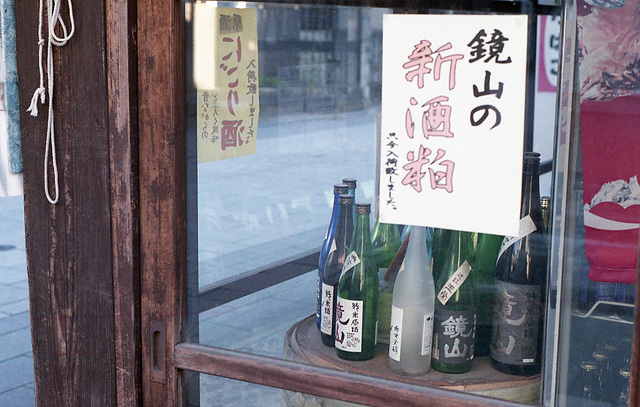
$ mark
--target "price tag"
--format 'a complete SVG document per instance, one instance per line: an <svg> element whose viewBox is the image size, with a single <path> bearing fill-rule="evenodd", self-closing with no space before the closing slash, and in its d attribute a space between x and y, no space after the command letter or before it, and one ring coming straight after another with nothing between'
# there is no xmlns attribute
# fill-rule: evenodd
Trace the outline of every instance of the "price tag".
<svg viewBox="0 0 640 407"><path fill-rule="evenodd" d="M341 274L341 277L349 270L354 267L361 262L361 261L355 251L352 251L347 257L344 262Z"/></svg>
<svg viewBox="0 0 640 407"><path fill-rule="evenodd" d="M532 219L530 215L528 215L521 219L519 223L519 234L516 236L506 236L503 241L496 261L496 265L502 255L510 246L514 244L519 240L532 233L537 230L536 226Z"/></svg>
<svg viewBox="0 0 640 407"><path fill-rule="evenodd" d="M449 298L455 293L468 277L471 271L471 267L467 261L465 260L461 266L455 271L444 285L438 294L437 297L443 306L448 302Z"/></svg>

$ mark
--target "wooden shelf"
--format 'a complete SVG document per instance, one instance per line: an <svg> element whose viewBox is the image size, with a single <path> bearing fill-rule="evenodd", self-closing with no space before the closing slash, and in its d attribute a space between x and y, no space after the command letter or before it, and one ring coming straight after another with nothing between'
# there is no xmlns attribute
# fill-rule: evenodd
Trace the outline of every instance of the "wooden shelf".
<svg viewBox="0 0 640 407"><path fill-rule="evenodd" d="M397 375L390 370L388 364L388 345L379 343L376 355L373 359L367 361L355 362L348 361L338 358L334 348L326 346L321 341L319 332L315 324L315 316L312 315L294 324L286 333L284 343L284 358L304 363L389 379L467 392L521 402L539 404L541 375L527 377L510 375L499 372L492 367L488 357L479 357L474 359L473 366L469 372L461 374L450 374L442 373L432 369L426 375L413 377Z"/></svg>

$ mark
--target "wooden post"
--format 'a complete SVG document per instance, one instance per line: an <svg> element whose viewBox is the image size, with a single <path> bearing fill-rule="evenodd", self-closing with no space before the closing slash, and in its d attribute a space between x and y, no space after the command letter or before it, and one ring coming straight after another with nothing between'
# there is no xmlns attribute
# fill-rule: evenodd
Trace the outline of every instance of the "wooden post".
<svg viewBox="0 0 640 407"><path fill-rule="evenodd" d="M138 230L136 170L137 147L134 112L136 108L135 58L131 59L135 19L131 22L133 9L129 2L115 0L74 2L75 34L64 47L54 47L54 76L55 146L60 185L60 202L53 206L45 199L43 172L48 105L39 105L39 117L32 117L26 112L34 91L39 85L38 52L38 0L24 0L15 3L18 66L24 165L24 193L26 240L36 400L37 406L141 406L141 367L139 329L140 320ZM62 17L70 28L68 11L63 1ZM46 40L46 22L43 31Z"/></svg>
<svg viewBox="0 0 640 407"><path fill-rule="evenodd" d="M185 406L183 374L175 369L174 347L184 339L182 329L186 312L185 272L186 266L186 174L186 147L184 125L185 112L182 2L177 0L160 1L154 0L138 0L138 71L140 186L140 224L142 304L142 318L143 404L151 406Z"/></svg>

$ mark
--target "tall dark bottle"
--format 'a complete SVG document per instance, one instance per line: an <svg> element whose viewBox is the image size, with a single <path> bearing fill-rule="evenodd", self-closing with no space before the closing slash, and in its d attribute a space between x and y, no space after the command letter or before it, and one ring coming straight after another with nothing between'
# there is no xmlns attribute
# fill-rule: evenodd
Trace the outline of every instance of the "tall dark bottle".
<svg viewBox="0 0 640 407"><path fill-rule="evenodd" d="M491 357L492 365L498 370L509 374L532 375L539 373L541 368L543 316L542 300L544 299L547 271L547 247L539 195L539 155L525 153L519 235L514 237L505 237L499 253L496 268L496 287L494 300Z"/></svg>
<svg viewBox="0 0 640 407"><path fill-rule="evenodd" d="M476 335L475 346L475 356L488 356L490 353L490 347L492 331L492 314L494 291L496 263L497 257L504 237L490 234L472 233L472 240L473 252L471 265L473 269L472 276L476 293L477 313Z"/></svg>
<svg viewBox="0 0 640 407"><path fill-rule="evenodd" d="M335 342L335 315L337 291L338 283L346 256L346 251L350 245L353 234L354 221L353 218L354 196L349 194L343 194L339 196L339 208L336 232L334 242L330 249L321 279L321 295L322 299L321 312L321 324L320 328L322 341L325 345L333 347Z"/></svg>
<svg viewBox="0 0 640 407"><path fill-rule="evenodd" d="M471 269L469 248L470 232L452 231L451 238L446 257L436 285L436 295L433 334L432 357L432 367L439 371L449 373L464 373L471 369L474 352L475 330L477 311L473 278L470 278Z"/></svg>
<svg viewBox="0 0 640 407"><path fill-rule="evenodd" d="M339 194L348 194L348 186L345 184L336 184L333 191L334 195L331 219L320 251L318 266L316 308L316 323L319 329L320 327L321 290L321 277L326 263L326 259L331 247L335 234L337 223L339 204Z"/></svg>
<svg viewBox="0 0 640 407"><path fill-rule="evenodd" d="M353 237L338 285L338 295L336 309L335 347L339 357L350 360L366 360L374 357L376 349L376 335L378 296L378 278L376 261L372 251L370 233L370 204L355 204L356 219Z"/></svg>

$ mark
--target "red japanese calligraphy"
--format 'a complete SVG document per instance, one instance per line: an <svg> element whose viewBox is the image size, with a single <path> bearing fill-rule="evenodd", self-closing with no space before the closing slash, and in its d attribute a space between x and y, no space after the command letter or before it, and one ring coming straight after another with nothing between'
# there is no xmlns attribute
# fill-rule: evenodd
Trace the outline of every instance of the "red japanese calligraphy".
<svg viewBox="0 0 640 407"><path fill-rule="evenodd" d="M438 188L441 189L445 189L449 193L453 193L453 174L455 166L455 163L449 160L444 160L438 164L445 167L445 171L435 171L431 168L428 169L430 177L431 187L434 190ZM443 149L438 149L436 158L433 162L434 165L442 158L443 158L446 153Z"/></svg>
<svg viewBox="0 0 640 407"><path fill-rule="evenodd" d="M437 149L436 157L432 162L429 158L432 152L430 149L421 145L419 149L417 158L412 150L406 154L409 162L402 167L404 170L408 171L401 183L404 185L409 185L418 193L422 192L422 180L427 173L422 171L422 166L431 164L428 169L431 189L444 189L449 193L453 192L453 174L455 166L454 162L450 160L446 160L440 161L446 153L443 149ZM436 164L445 167L444 171L437 171L432 168Z"/></svg>
<svg viewBox="0 0 640 407"><path fill-rule="evenodd" d="M227 83L229 88L227 99L227 105L231 115L235 116L235 111L234 106L239 105L239 97L236 88L240 82L236 77L235 81ZM223 37L223 43L232 43L235 41L236 45L235 53L237 63L241 62L242 53L241 39L239 35L235 40L231 37ZM236 72L238 68L237 66L229 67L232 66L221 62L220 67L230 76ZM234 53L234 51L232 51L222 57L222 61L229 61Z"/></svg>
<svg viewBox="0 0 640 407"><path fill-rule="evenodd" d="M417 77L417 85L421 90L424 86L424 77L430 74L432 70L426 65L434 63L434 80L439 80L441 75L441 67L443 62L450 62L449 81L449 90L455 88L455 74L457 61L465 57L461 54L454 54L443 57L440 53L452 48L451 43L447 43L440 47L435 52L437 54L434 62L433 52L431 49L431 42L422 39L419 44L414 45L414 49L409 57L409 61L403 64L403 69L411 70L405 74L405 79L410 83Z"/></svg>
<svg viewBox="0 0 640 407"><path fill-rule="evenodd" d="M430 100L423 105L423 107L427 106L427 110L423 113L423 121L422 125L424 137L427 139L431 136L445 137L450 138L454 136L450 129L451 108L452 107L441 103L450 100L445 96L439 96Z"/></svg>
<svg viewBox="0 0 640 407"><path fill-rule="evenodd" d="M223 151L227 148L241 146L243 143L242 139L240 136L244 130L244 126L242 126L242 120L222 120L221 139L221 147Z"/></svg>
<svg viewBox="0 0 640 407"><path fill-rule="evenodd" d="M413 151L409 151L407 154L408 164L405 164L402 168L408 171L407 175L402 180L402 185L410 185L417 193L422 191L421 179L427 174L422 171L422 166L427 164L431 161L427 158L431 154L431 150L421 145L419 148L418 157L416 158Z"/></svg>
<svg viewBox="0 0 640 407"><path fill-rule="evenodd" d="M465 57L461 54L455 54L447 56L443 58L440 53L438 54L435 61L434 66L435 69L434 74L434 80L439 80L440 78L441 64L444 62L450 62L451 64L449 72L449 90L452 90L455 86L455 77L456 67L457 61ZM439 52L452 48L451 43L448 43L437 49L436 52Z"/></svg>

